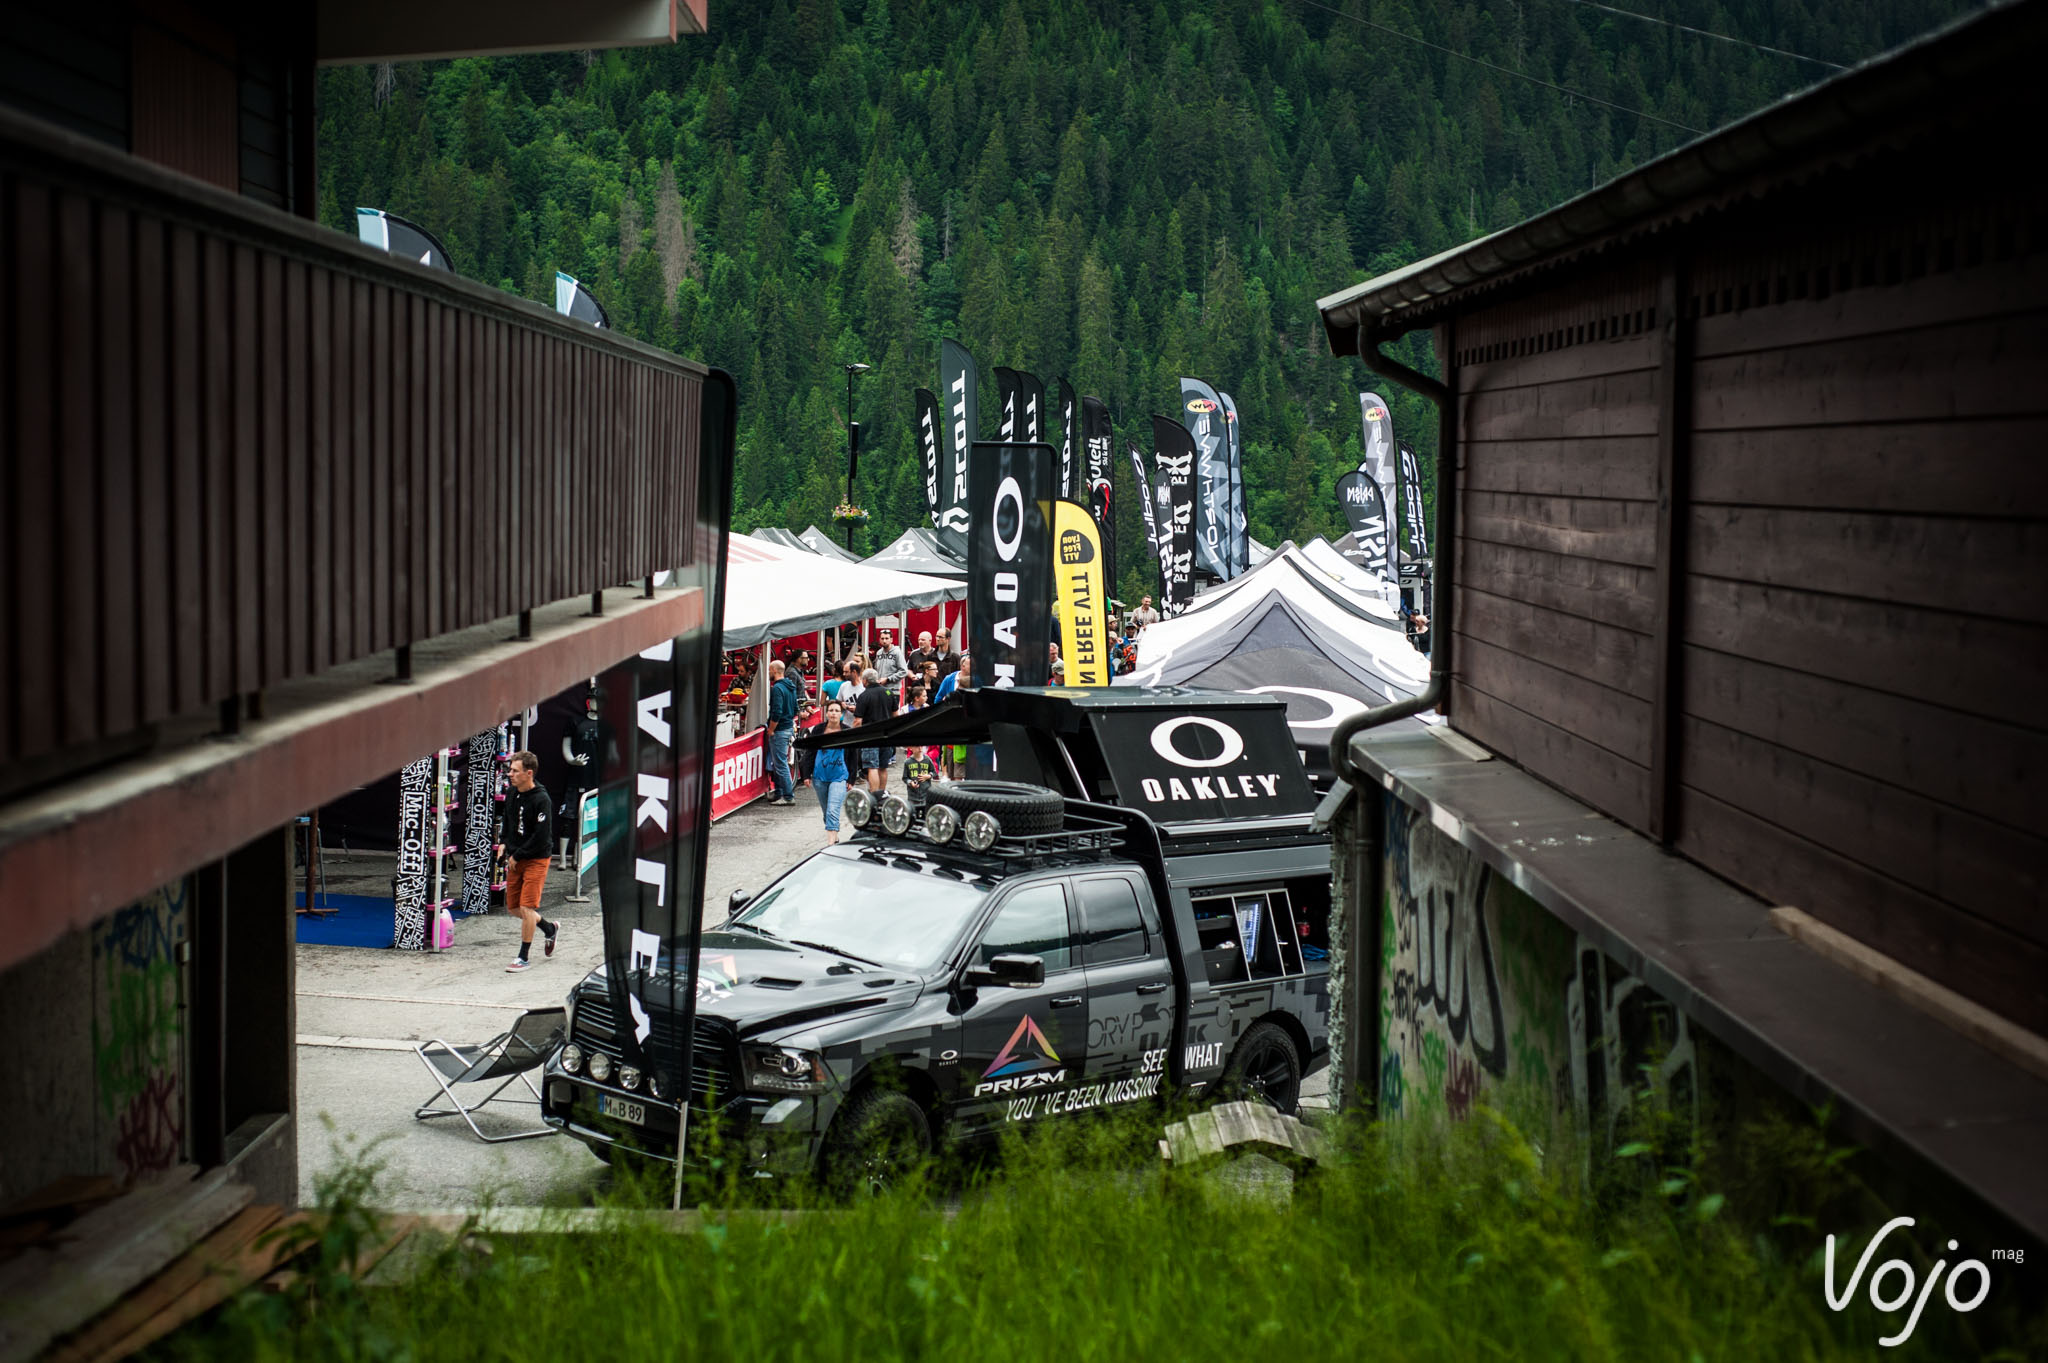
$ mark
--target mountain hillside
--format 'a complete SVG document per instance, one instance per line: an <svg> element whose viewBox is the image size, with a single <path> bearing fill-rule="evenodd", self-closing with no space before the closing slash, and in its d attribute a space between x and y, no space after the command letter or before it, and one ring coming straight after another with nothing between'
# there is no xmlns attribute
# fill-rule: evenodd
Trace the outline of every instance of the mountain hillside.
<svg viewBox="0 0 2048 1363"><path fill-rule="evenodd" d="M958 336L983 366L1015 365L1107 400L1121 435L1149 441L1148 414L1174 410L1179 374L1205 376L1233 393L1243 417L1252 533L1266 543L1342 532L1331 484L1358 461L1358 362L1330 357L1313 308L1316 297L1525 218L1736 117L1973 8L1954 0L1617 0L1481 0L1477 2L1245 0L1178 6L1051 0L949 5L928 0L777 0L712 10L713 34L668 48L330 69L319 85L321 219L351 233L356 205L388 208L436 232L462 274L549 302L556 268L582 278L622 331L734 372L743 398L734 526L823 522L844 490L845 363L874 365L855 390L855 414L870 432L854 500L872 511L871 550L923 516L921 478L911 440L911 390L936 384L937 339ZM1118 468L1123 593L1150 590L1127 466ZM1401 435L1432 460L1433 427L1421 402L1386 388ZM1409 338L1411 363L1432 368L1422 338Z"/></svg>

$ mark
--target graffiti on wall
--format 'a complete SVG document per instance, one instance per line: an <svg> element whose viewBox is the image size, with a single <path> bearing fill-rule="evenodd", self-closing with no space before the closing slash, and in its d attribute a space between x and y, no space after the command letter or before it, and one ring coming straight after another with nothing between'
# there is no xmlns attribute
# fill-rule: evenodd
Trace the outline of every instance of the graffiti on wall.
<svg viewBox="0 0 2048 1363"><path fill-rule="evenodd" d="M1479 1102L1501 1108L1570 1107L1581 1135L1609 1149L1640 1092L1653 1087L1682 1119L1698 1124L1699 1057L1683 1014L1409 806L1388 798L1386 808L1380 988L1379 1111L1383 1117L1465 1119Z"/></svg>
<svg viewBox="0 0 2048 1363"><path fill-rule="evenodd" d="M127 1178L168 1168L179 1161L184 1147L183 1028L179 950L188 930L191 880L179 881L116 913L93 929L94 990L93 1045L95 1090L103 1151Z"/></svg>

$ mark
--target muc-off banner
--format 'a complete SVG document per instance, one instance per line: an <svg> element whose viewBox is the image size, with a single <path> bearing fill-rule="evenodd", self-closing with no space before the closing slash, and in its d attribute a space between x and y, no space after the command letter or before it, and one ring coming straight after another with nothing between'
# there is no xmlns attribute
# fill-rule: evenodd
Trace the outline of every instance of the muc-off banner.
<svg viewBox="0 0 2048 1363"><path fill-rule="evenodd" d="M1060 467L1058 492L1061 497L1075 497L1083 495L1083 484L1080 479L1078 412L1075 393L1068 380L1061 376L1056 383L1056 412L1059 434Z"/></svg>
<svg viewBox="0 0 2048 1363"><path fill-rule="evenodd" d="M1160 555L1161 523L1158 518L1154 483L1143 452L1135 442L1127 442L1127 453L1132 467L1137 496L1143 517L1147 548L1155 556Z"/></svg>
<svg viewBox="0 0 2048 1363"><path fill-rule="evenodd" d="M965 556L968 530L967 462L970 444L979 437L979 374L974 360L965 347L950 339L941 341L940 353L942 424L944 463L940 487L940 518L937 526L942 542L955 553Z"/></svg>
<svg viewBox="0 0 2048 1363"><path fill-rule="evenodd" d="M1105 565L1099 528L1087 507L1063 497L1054 506L1055 579L1061 626L1065 684L1073 686L1104 686L1110 684Z"/></svg>
<svg viewBox="0 0 2048 1363"><path fill-rule="evenodd" d="M998 439L1004 443L1023 441L1020 424L1021 376L1015 369L998 366L994 371L997 388L999 414L998 425Z"/></svg>
<svg viewBox="0 0 2048 1363"><path fill-rule="evenodd" d="M1249 567L1249 541L1246 499L1242 473L1242 429L1233 398L1227 392L1219 392L1226 428L1228 462L1230 478L1230 512L1227 536L1229 551L1227 555L1232 577L1243 574Z"/></svg>
<svg viewBox="0 0 2048 1363"><path fill-rule="evenodd" d="M969 491L972 525L969 535L967 616L974 675L979 686L1042 686L1049 681L1053 576L1051 516L1058 454L1047 444L976 442L970 449Z"/></svg>
<svg viewBox="0 0 2048 1363"><path fill-rule="evenodd" d="M647 1074L650 1105L680 1107L692 1088L694 1020L700 981L697 968L716 718L715 687L723 620L724 577L736 406L732 380L715 370L703 382L695 513L682 566L656 579L697 594L703 608L695 628L624 661L599 676L597 696L600 752L598 881L601 888L607 987L623 1060Z"/></svg>
<svg viewBox="0 0 2048 1363"><path fill-rule="evenodd" d="M1366 471L1357 470L1343 476L1336 482L1339 500L1363 559L1364 568L1385 577L1391 576L1389 560L1390 539L1386 508L1379 488Z"/></svg>
<svg viewBox="0 0 2048 1363"><path fill-rule="evenodd" d="M1181 419L1196 452L1194 479L1194 566L1226 581L1231 575L1225 556L1231 506L1227 440L1222 404L1214 388L1201 380L1181 378Z"/></svg>
<svg viewBox="0 0 2048 1363"><path fill-rule="evenodd" d="M1019 391L1019 440L1024 443L1048 443L1046 391L1043 382L1028 372L1019 372L1017 376ZM1057 464L1053 475L1058 478Z"/></svg>
<svg viewBox="0 0 2048 1363"><path fill-rule="evenodd" d="M1162 823L1293 815L1313 811L1315 800L1286 720L1284 704L1220 706L1195 714L1171 710L1112 710L1095 712L1088 717L1103 752L1116 755L1109 765L1119 805L1140 810Z"/></svg>
<svg viewBox="0 0 2048 1363"><path fill-rule="evenodd" d="M453 272L446 252L437 239L416 224L382 210L358 207L357 220L359 240L365 244L443 271Z"/></svg>
<svg viewBox="0 0 2048 1363"><path fill-rule="evenodd" d="M430 851L430 833L436 822L432 806L437 802L437 793L433 790L435 758L417 759L403 767L400 778L400 811L394 892L394 946L400 950L425 950L428 944L427 873Z"/></svg>
<svg viewBox="0 0 2048 1363"><path fill-rule="evenodd" d="M914 392L915 433L922 464L926 504L929 521L935 529L939 526L941 510L940 486L943 464L940 431L940 419L937 398L930 390L919 388Z"/></svg>
<svg viewBox="0 0 2048 1363"><path fill-rule="evenodd" d="M1160 527L1163 547L1162 562L1168 580L1163 590L1175 612L1185 609L1192 599L1192 575L1196 561L1198 536L1195 523L1197 496L1196 481L1197 444L1186 426L1171 418L1155 415L1153 421L1160 485L1168 494L1169 517ZM1220 421L1217 442L1220 449Z"/></svg>
<svg viewBox="0 0 2048 1363"><path fill-rule="evenodd" d="M489 911L492 888L493 848L496 801L501 786L501 763L505 755L505 729L502 725L471 737L466 743L464 808L465 820L462 908L466 914L481 914Z"/></svg>
<svg viewBox="0 0 2048 1363"><path fill-rule="evenodd" d="M603 329L609 329L608 317L601 305L575 277L559 271L556 278L555 308L558 313Z"/></svg>
<svg viewBox="0 0 2048 1363"><path fill-rule="evenodd" d="M1412 448L1403 443L1399 448L1399 465L1403 506L1407 524L1407 540L1410 557L1418 559L1427 558L1429 554L1428 532L1423 500L1418 460Z"/></svg>

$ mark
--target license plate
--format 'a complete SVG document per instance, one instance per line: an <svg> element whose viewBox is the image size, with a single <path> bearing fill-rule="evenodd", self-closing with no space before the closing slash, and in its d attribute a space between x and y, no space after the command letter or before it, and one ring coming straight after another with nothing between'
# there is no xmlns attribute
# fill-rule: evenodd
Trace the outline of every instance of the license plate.
<svg viewBox="0 0 2048 1363"><path fill-rule="evenodd" d="M599 1095L599 1110L602 1115L615 1118L637 1125L646 1125L646 1108L644 1104L626 1100L609 1095Z"/></svg>

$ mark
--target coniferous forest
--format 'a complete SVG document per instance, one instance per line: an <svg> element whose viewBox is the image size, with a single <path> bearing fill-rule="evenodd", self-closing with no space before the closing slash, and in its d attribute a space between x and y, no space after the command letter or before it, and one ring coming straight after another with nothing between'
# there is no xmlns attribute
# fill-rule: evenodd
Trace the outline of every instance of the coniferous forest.
<svg viewBox="0 0 2048 1363"><path fill-rule="evenodd" d="M777 0L711 8L711 34L662 48L327 69L319 87L320 219L352 234L357 205L396 211L439 235L459 273L550 304L557 268L581 278L623 332L733 372L742 398L733 526L825 524L843 491L846 363L875 366L855 387L855 416L868 431L854 498L874 516L855 543L876 550L925 514L912 430L912 389L936 386L938 339L958 337L980 361L993 421L992 368L1009 364L1107 400L1119 433L1116 499L1121 594L1153 590L1122 437L1150 445L1148 414L1176 410L1178 376L1203 376L1232 392L1242 415L1251 534L1269 545L1344 531L1332 483L1359 462L1358 361L1332 359L1314 308L1318 297L1529 217L1720 125L1975 8L1961 0L1457 0L1222 0L1178 6L1074 0ZM1435 427L1424 403L1386 387L1398 431L1431 466ZM1425 336L1409 337L1408 362L1433 370Z"/></svg>

